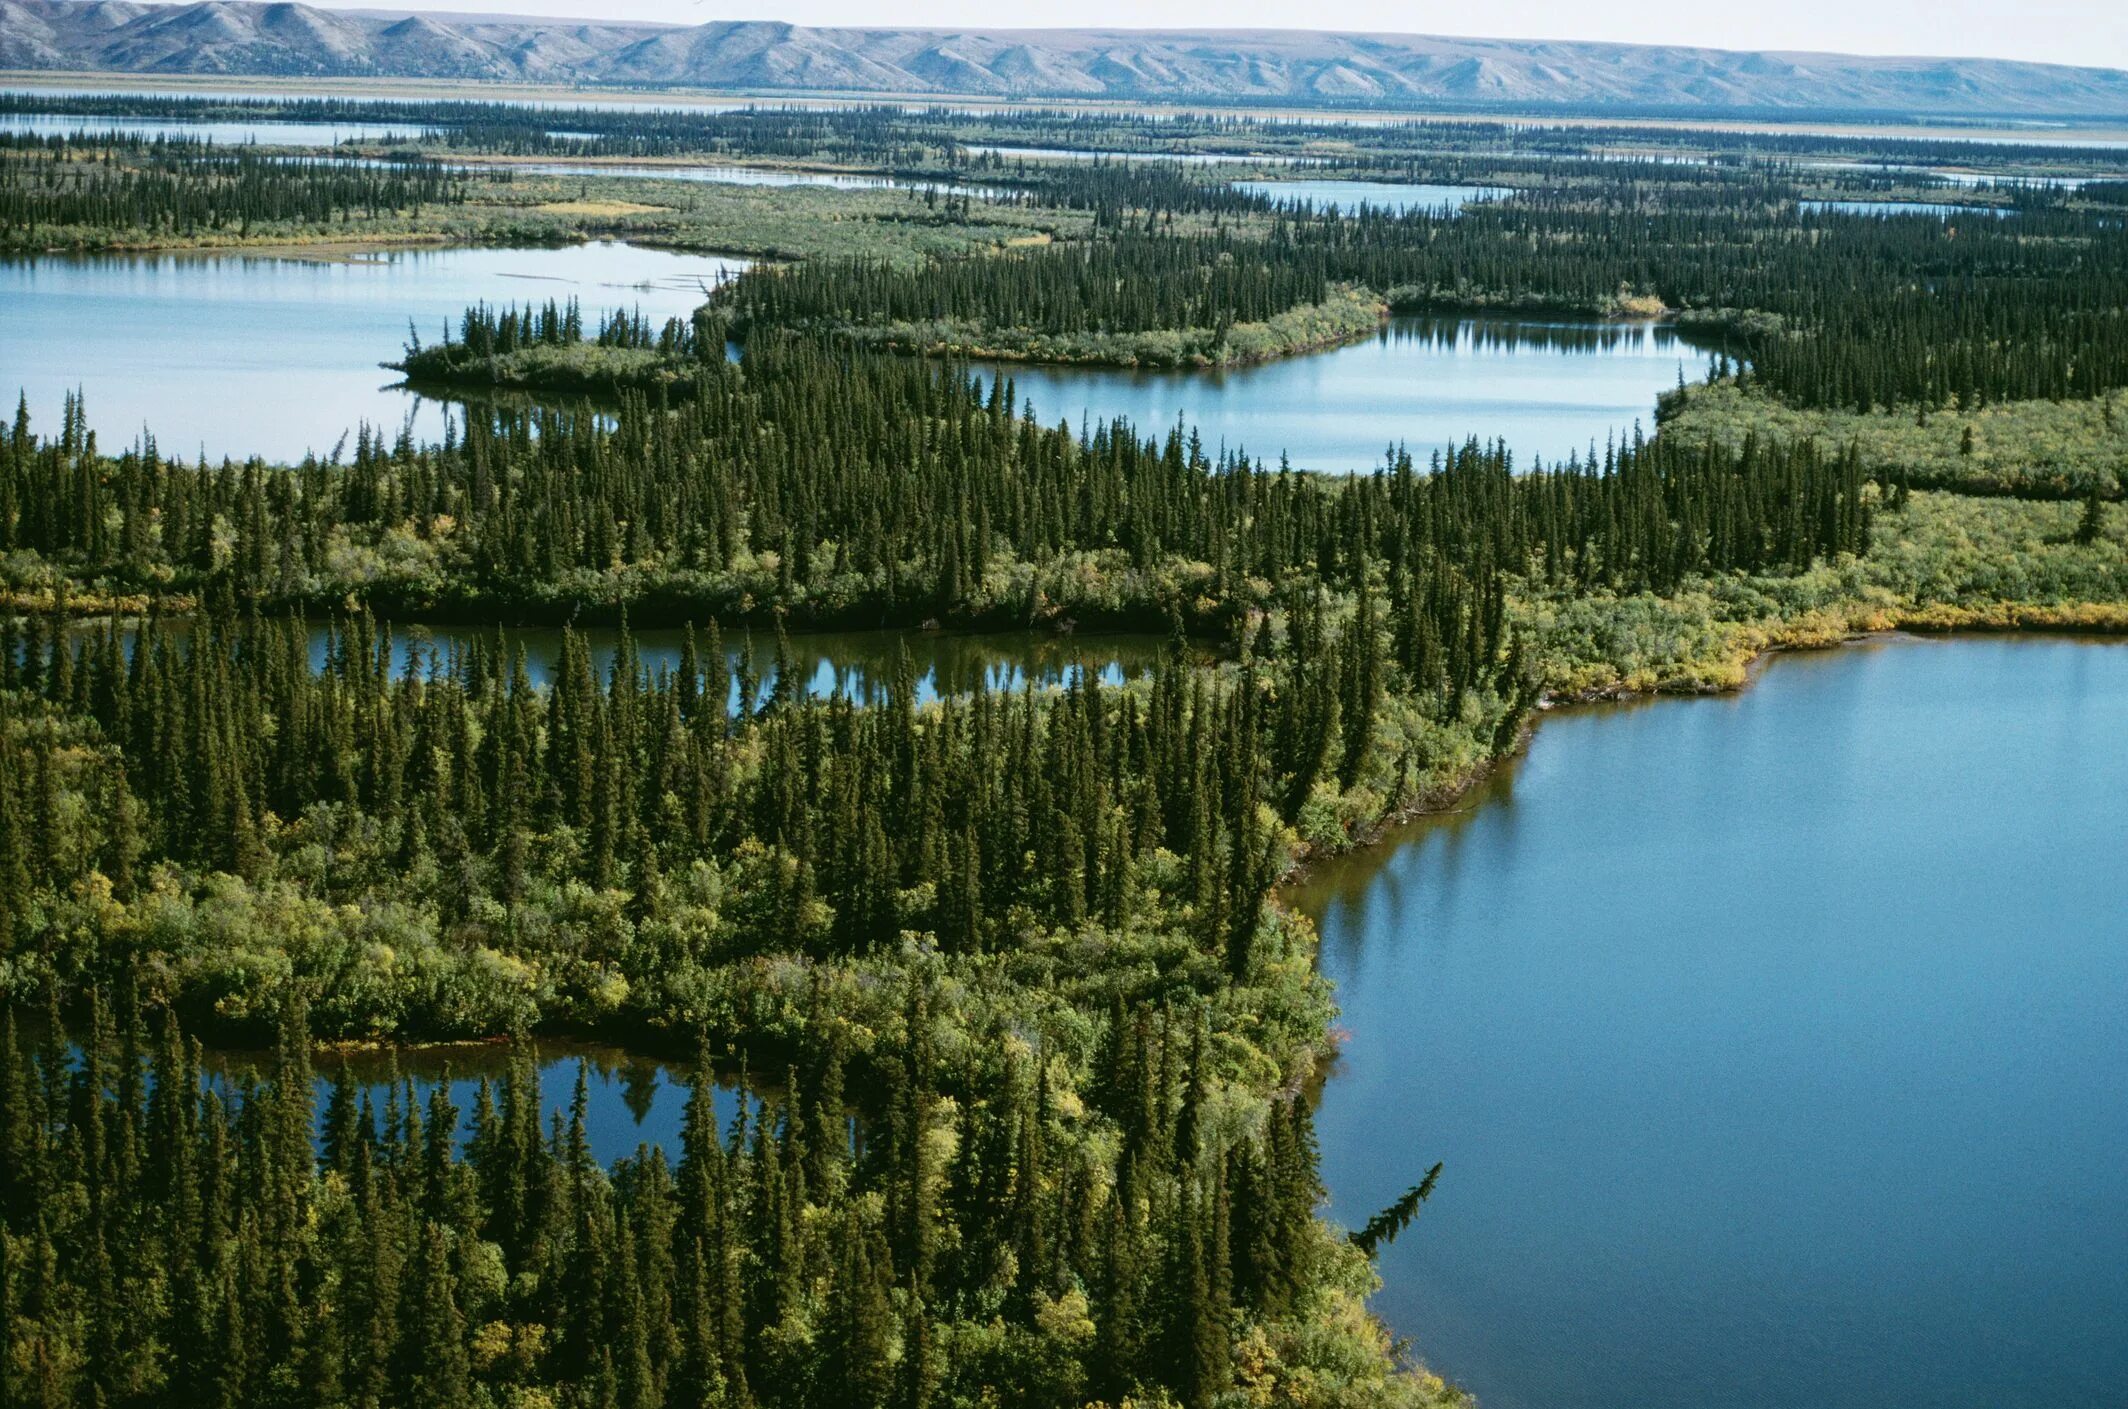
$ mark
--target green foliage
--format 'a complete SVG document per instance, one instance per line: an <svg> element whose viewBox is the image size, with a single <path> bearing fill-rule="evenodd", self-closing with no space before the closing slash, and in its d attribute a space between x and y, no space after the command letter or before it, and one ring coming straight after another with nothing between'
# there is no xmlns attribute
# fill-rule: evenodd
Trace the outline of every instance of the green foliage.
<svg viewBox="0 0 2128 1409"><path fill-rule="evenodd" d="M461 206L468 199L464 180L440 164L416 161L365 166L332 160L262 155L244 149L222 153L208 145L164 139L115 161L109 152L62 143L47 151L10 152L12 141L0 147L0 247L42 248L71 241L66 231L117 231L146 244L227 236L242 240L254 229L333 229L399 219L418 222L427 208Z"/></svg>
<svg viewBox="0 0 2128 1409"><path fill-rule="evenodd" d="M1968 410L1952 408L1869 412L1789 408L1762 389L1748 390L1724 380L1666 400L1663 429L1694 440L1713 436L1733 445L1749 434L1788 441L1814 437L1829 445L1857 445L1866 473L1888 485L2043 498L2120 497L2128 480L2128 390L2091 399L2003 401Z"/></svg>
<svg viewBox="0 0 2128 1409"><path fill-rule="evenodd" d="M690 323L585 325L574 307L472 310L446 345L408 348L406 371L455 385L607 397L604 408L490 408L440 446L361 434L350 456L280 468L101 453L73 401L55 435L0 431L0 582L29 613L0 619L0 998L43 1008L39 1039L0 1038L0 1404L934 1405L1432 1406L1462 1397L1400 1361L1366 1308L1373 1250L1417 1214L1433 1174L1352 1237L1325 1226L1306 1089L1333 1012L1307 926L1275 897L1291 868L1452 793L1513 747L1548 698L1737 685L1754 653L1898 625L2128 628L2128 540L2113 512L2124 235L2064 196L1990 192L2018 216L1966 224L1796 214L1801 177L1751 156L1880 151L1849 139L1737 134L1730 163L1547 166L1544 151L1622 140L1456 123L1353 129L1095 113L521 111L480 104L279 100L229 111L433 123L423 153L488 158L478 173L404 160L371 169L104 139L0 144L0 236L20 247L429 235L556 240L603 232L806 259L749 275ZM1374 326L1381 305L1675 314L1747 363L1666 401L1660 435L1526 475L1488 445L1332 480L1209 455L1193 432L1034 425L1000 382L867 349L1206 366L1323 345ZM624 631L609 671L572 632L549 685L498 642L396 673L383 616L570 617L699 622L805 622L1120 623L1169 631L1177 649L1141 682L918 701L911 668L869 706L742 678L736 711L720 648L651 672ZM315 1143L310 1040L504 1037L544 1027L704 1050L680 1158L590 1159L583 1094L549 1130L528 1060L462 1113L399 1089L379 1112L337 1081ZM1015 137L1032 145L1312 156L1345 174L1512 182L1525 194L1464 214L1323 213L1226 189L1226 174L1128 161L1040 162L968 149ZM920 189L841 191L515 171L514 157L674 163L698 156L901 175ZM709 1051L785 1077L720 1134L706 1088ZM204 1085L186 1032L273 1047L267 1077ZM1935 484L2062 497L2051 503L1930 493ZM120 601L152 609L82 627L73 611ZM333 615L322 663L301 610Z"/></svg>
<svg viewBox="0 0 2128 1409"><path fill-rule="evenodd" d="M1437 1162L1418 1184L1413 1186L1390 1205L1369 1219L1365 1225L1351 1235L1352 1244L1370 1258L1374 1257L1382 1246L1392 1243L1409 1225L1433 1191L1443 1167Z"/></svg>
<svg viewBox="0 0 2128 1409"><path fill-rule="evenodd" d="M1259 321L1216 327L1165 327L1119 332L1100 330L1069 332L1001 327L956 319L887 323L823 324L821 329L882 351L982 360L1166 368L1236 366L1333 346L1373 333L1381 325L1382 307L1377 300L1357 291L1335 290L1325 301L1290 307Z"/></svg>
<svg viewBox="0 0 2128 1409"><path fill-rule="evenodd" d="M1395 1373L1384 1335L1359 1306L1370 1284L1311 1213L1313 1148L1301 1104L1280 1100L1260 1127L1210 1117L1230 1091L1201 1019L1170 1003L1115 1007L1100 1048L1076 1054L1008 1039L971 1045L965 1015L936 1004L953 990L917 966L891 984L859 1140L843 1106L842 1052L865 1033L818 987L807 1008L816 1043L773 1090L738 1089L739 1117L719 1130L704 1050L675 1159L649 1147L605 1170L590 1158L582 1073L567 1117L544 1127L538 1072L527 1049L462 1112L440 1085L422 1102L411 1082L389 1085L381 1109L337 1068L319 1106L301 1001L282 1002L266 1069L203 1081L201 1049L127 977L112 1006L93 988L80 999L78 1057L50 1018L33 1041L7 1016L0 1037L0 1283L6 1309L0 1388L10 1403L126 1402L145 1405L256 1404L459 1406L600 1402L788 1406L947 1404L1083 1405L1091 1393L1203 1405L1231 1386L1264 1406L1457 1403L1429 1376Z"/></svg>

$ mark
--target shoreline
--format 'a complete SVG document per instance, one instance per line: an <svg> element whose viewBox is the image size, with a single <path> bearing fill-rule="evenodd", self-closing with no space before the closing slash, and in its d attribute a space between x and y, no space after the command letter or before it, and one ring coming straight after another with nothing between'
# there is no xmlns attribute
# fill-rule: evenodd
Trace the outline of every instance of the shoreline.
<svg viewBox="0 0 2128 1409"><path fill-rule="evenodd" d="M1829 639L1802 638L1769 642L1754 650L1742 664L1743 675L1735 681L1696 688L1617 688L1559 696L1543 695L1520 726L1511 746L1423 791L1406 804L1386 809L1342 849L1304 852L1273 885L1266 900L1283 924L1305 926L1311 949L1310 968L1319 978L1321 938L1315 917L1295 903L1294 892L1319 878L1320 869L1334 863L1356 861L1375 851L1380 865L1407 839L1396 835L1482 807L1476 795L1524 756L1546 716L1553 713L1737 695L1748 689L1782 655L1830 653L1849 647L1902 640L1951 642L1962 636L1997 638L2009 636L2066 639L2096 647L2128 645L2128 604L2122 604L2108 627L2068 624L1935 626L1917 620L1861 629ZM1307 1069L1290 1077L1288 1083L1319 1097L1323 1084L1332 1078L1348 1031L1341 1025L1342 1007L1336 1008Z"/></svg>

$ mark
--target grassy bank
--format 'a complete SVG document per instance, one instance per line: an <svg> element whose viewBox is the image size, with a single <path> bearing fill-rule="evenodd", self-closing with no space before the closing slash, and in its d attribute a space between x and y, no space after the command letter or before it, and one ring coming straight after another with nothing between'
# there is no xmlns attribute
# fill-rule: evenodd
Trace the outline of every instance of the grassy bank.
<svg viewBox="0 0 2128 1409"><path fill-rule="evenodd" d="M1701 579L1673 596L1539 593L1517 598L1518 616L1540 643L1547 690L1563 699L1628 693L1721 691L1744 683L1751 660L1766 649L1831 644L1855 634L1880 630L2030 629L2128 631L2128 510L2108 509L2102 534L2091 544L2075 542L2078 506L1915 491L1904 509L1880 511L1870 553L1789 577L1729 576Z"/></svg>
<svg viewBox="0 0 2128 1409"><path fill-rule="evenodd" d="M2048 498L2081 498L2096 489L2105 498L2119 498L2128 486L2128 389L2085 400L2004 402L1965 409L1956 407L1879 409L1869 412L1793 408L1760 391L1727 380L1693 387L1665 399L1664 429L1696 440L1711 436L1726 444L1737 444L1747 435L1790 440L1814 436L1830 444L1858 446L1868 473L1898 478L1916 487Z"/></svg>
<svg viewBox="0 0 2128 1409"><path fill-rule="evenodd" d="M1770 650L1827 648L1862 635L1890 630L1949 631L2033 630L2128 635L2128 510L2113 507L2097 542L2074 542L2077 506L1916 491L1903 509L1880 511L1872 550L1792 576L1729 574L1697 578L1671 594L1560 590L1525 581L1509 597L1510 614L1527 645L1545 703L1662 694L1707 694L1742 688L1756 660ZM1519 735L1500 735L1499 701L1471 700L1453 717L1391 697L1377 722L1379 764L1355 789L1323 789L1289 839L1287 881L1296 879L1309 860L1363 847L1396 821L1452 804L1519 743Z"/></svg>

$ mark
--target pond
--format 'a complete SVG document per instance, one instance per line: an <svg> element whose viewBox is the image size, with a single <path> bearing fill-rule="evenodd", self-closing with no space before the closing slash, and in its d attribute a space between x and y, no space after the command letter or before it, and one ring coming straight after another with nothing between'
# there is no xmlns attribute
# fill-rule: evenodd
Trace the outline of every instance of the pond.
<svg viewBox="0 0 2128 1409"><path fill-rule="evenodd" d="M808 694L824 699L838 692L854 700L877 703L895 683L906 655L917 704L972 694L979 688L994 692L1059 687L1091 673L1107 686L1142 677L1167 657L1170 642L1160 634L1022 629L971 634L915 630L875 629L788 633L791 666ZM523 654L528 679L536 685L548 684L563 655L564 630L554 626L471 627L378 623L367 648L389 653L391 675L446 669L476 650L502 649L508 659ZM731 675L727 706L736 712L741 702L740 674L749 656L759 683L756 701L766 702L781 673L774 629L735 624L721 631L726 668ZM650 675L679 670L685 627L645 627L631 630L638 661ZM576 628L602 681L615 658L619 632L610 626ZM348 651L347 638L320 621L310 629L312 667L322 669L334 650ZM191 628L184 619L163 623L164 634L182 638ZM698 655L707 649L706 624L696 631ZM73 627L76 636L103 630L100 623ZM1192 645L1193 659L1206 658Z"/></svg>
<svg viewBox="0 0 2128 1409"><path fill-rule="evenodd" d="M1348 1040L1323 1092L1318 1129L1334 1215L1354 1226L1444 1160L1438 1192L1384 1259L1379 1311L1487 1409L1714 1409L1808 1405L1821 1409L2036 1409L2117 1403L2128 1370L2128 913L2118 885L2128 841L2128 645L1996 638L1888 642L1778 660L1741 696L1562 712L1544 722L1526 759L1455 814L1415 828L1391 849L1326 868L1292 898L1321 923L1321 968L1337 983Z"/></svg>
<svg viewBox="0 0 2128 1409"><path fill-rule="evenodd" d="M1473 202L1509 198L1517 193L1512 187L1334 180L1271 181L1249 180L1231 183L1236 190L1282 202L1299 202L1313 210L1335 206L1350 214L1363 206L1396 214L1416 210L1454 214Z"/></svg>
<svg viewBox="0 0 2128 1409"><path fill-rule="evenodd" d="M115 452L149 429L166 455L298 460L308 451L327 454L363 421L394 434L410 420L418 438L441 439L448 408L398 387L398 375L378 365L402 354L411 324L425 341L437 341L470 304L580 299L589 325L606 309L637 308L655 324L691 313L711 285L742 268L745 261L602 242L549 249L365 249L104 256L48 256L0 261L0 387L27 392L34 423L55 432L66 392L81 390L102 449Z"/></svg>
<svg viewBox="0 0 2128 1409"><path fill-rule="evenodd" d="M538 1078L543 1129L557 1117L567 1122L580 1075L586 1088L585 1131L592 1154L604 1166L635 1154L644 1146L660 1149L675 1163L681 1155L685 1112L696 1069L694 1062L661 1058L598 1042L564 1038L532 1038L521 1050L504 1041L471 1041L408 1047L370 1045L319 1049L312 1054L315 1093L314 1128L322 1147L331 1092L343 1079L360 1097L368 1098L382 1130L388 1103L396 1096L403 1108L408 1087L425 1120L432 1091L444 1085L458 1113L460 1146L470 1139L480 1083L498 1083L512 1076L522 1056L529 1055ZM214 1090L233 1106L249 1082L270 1080L276 1058L271 1050L208 1046L201 1051L201 1087ZM740 1110L739 1068L713 1055L711 1098L720 1129L727 1129ZM746 1082L749 1114L781 1095L784 1072L750 1074ZM42 1054L49 1030L37 1012L25 1010L16 1014L19 1037L28 1050ZM65 1056L72 1066L81 1062L80 1033L68 1033Z"/></svg>
<svg viewBox="0 0 2128 1409"><path fill-rule="evenodd" d="M1457 318L1399 317L1377 335L1335 350L1222 371L1162 371L1007 364L985 370L1010 379L1015 396L1048 424L1129 418L1144 432L1164 431L1180 418L1198 428L1208 449L1242 449L1275 465L1283 452L1302 470L1354 471L1379 467L1388 446L1402 444L1422 466L1434 451L1475 438L1504 437L1522 468L1539 456L1548 464L1630 434L1637 421L1652 432L1655 396L1701 374L1705 356L1665 326L1653 324Z"/></svg>
<svg viewBox="0 0 2128 1409"><path fill-rule="evenodd" d="M592 1156L607 1166L648 1146L663 1150L670 1162L680 1159L685 1110L695 1069L692 1063L657 1059L599 1043L541 1038L530 1044L545 1127L558 1117L566 1123L580 1074L586 1087L585 1134ZM403 1105L409 1084L426 1120L431 1092L444 1085L460 1116L459 1142L469 1139L481 1081L500 1082L511 1075L517 1054L503 1043L461 1043L418 1048L321 1052L312 1057L317 1093L315 1118L322 1143L327 1100L341 1078L370 1100L380 1122L395 1091ZM271 1053L208 1050L202 1077L228 1096L248 1077L271 1075ZM718 1072L710 1093L720 1130L727 1130L740 1109L735 1072ZM759 1111L762 1080L749 1081L749 1111Z"/></svg>
<svg viewBox="0 0 2128 1409"><path fill-rule="evenodd" d="M2017 213L2016 207L1993 207L1951 203L1857 199L1799 200L1798 209L1805 213L1834 213L1884 217L1911 216L1928 216L1940 219L1949 219L1966 214L2006 217Z"/></svg>

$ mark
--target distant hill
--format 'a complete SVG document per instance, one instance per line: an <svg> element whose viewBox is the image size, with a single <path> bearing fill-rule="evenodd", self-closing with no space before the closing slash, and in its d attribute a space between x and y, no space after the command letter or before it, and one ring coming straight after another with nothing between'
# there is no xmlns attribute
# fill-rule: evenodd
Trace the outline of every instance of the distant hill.
<svg viewBox="0 0 2128 1409"><path fill-rule="evenodd" d="M1869 112L1985 118L2128 115L2128 72L1982 59L1891 58L1592 43L1258 30L1203 31L818 29L773 22L718 22L692 27L617 22L331 10L293 3L140 4L130 0L0 0L0 68L167 74L385 76L693 86L751 91L1224 100L1367 105L1564 106L1690 112Z"/></svg>

